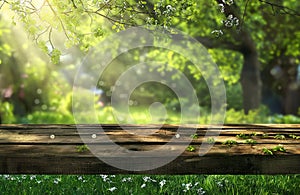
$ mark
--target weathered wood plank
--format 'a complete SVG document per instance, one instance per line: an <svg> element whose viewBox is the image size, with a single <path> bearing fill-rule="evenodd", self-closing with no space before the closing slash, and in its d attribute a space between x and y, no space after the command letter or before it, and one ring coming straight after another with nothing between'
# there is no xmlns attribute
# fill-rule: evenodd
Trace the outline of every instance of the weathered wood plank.
<svg viewBox="0 0 300 195"><path fill-rule="evenodd" d="M100 125L80 125L80 131L78 132L75 125L0 125L0 173L67 174L95 174L99 173L110 174L126 173L175 174L283 174L300 173L300 138L300 125L268 125L260 124L258 125L226 125L222 126L188 125L180 126L184 129L197 128L196 135L191 143L196 151L191 152L185 151L173 161L162 167L147 171L137 172L123 170L110 166L103 162L105 158L128 163L139 163L139 159L134 157L121 157L108 151L112 147L112 143L106 140L107 136L115 143L121 146L125 155L127 151L149 151L159 148L167 143L176 135L177 125L123 125L124 130L118 125L102 125L104 132L100 130ZM182 151L182 145L190 142L191 135L183 131L179 138L163 149L167 152ZM207 137L204 137L208 130L212 135L217 134L213 147L203 156L199 156L199 150L202 143L208 142ZM92 147L95 153L101 154L101 161L89 151L79 152L76 146L87 144ZM276 152L272 155L264 154L264 148L271 150L280 145L285 148L285 152ZM229 140L237 142L230 147L224 143ZM243 139L236 137L241 134L246 135L248 139ZM160 157L150 157L146 157L160 161ZM249 139L253 140L257 143L249 144ZM219 127L223 129L218 132ZM82 138L86 141L83 144ZM148 135L149 131L153 133Z"/></svg>

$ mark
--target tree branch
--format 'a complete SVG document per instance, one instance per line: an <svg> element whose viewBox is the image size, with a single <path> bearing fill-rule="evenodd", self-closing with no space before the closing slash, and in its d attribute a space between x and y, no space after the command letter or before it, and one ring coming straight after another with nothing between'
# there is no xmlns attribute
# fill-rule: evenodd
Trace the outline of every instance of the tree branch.
<svg viewBox="0 0 300 195"><path fill-rule="evenodd" d="M228 41L222 40L214 38L198 36L194 37L194 38L206 47L209 48L221 48L235 51L239 51L241 50L241 46L242 45L238 44Z"/></svg>
<svg viewBox="0 0 300 195"><path fill-rule="evenodd" d="M61 19L57 14L55 10L54 10L52 6L49 2L48 0L45 0L49 6L51 10L55 16L59 21L66 37L68 38L66 39L70 39L68 35L62 20Z"/></svg>
<svg viewBox="0 0 300 195"><path fill-rule="evenodd" d="M275 11L274 8L278 8L280 12L281 10L282 12L280 13L284 14L288 14L294 16L300 16L300 13L295 10L285 6L271 2L263 0L259 0L260 2L268 5L272 7L273 12L275 15Z"/></svg>
<svg viewBox="0 0 300 195"><path fill-rule="evenodd" d="M195 36L194 39L195 39L205 46L205 47L210 48L221 48L236 51L240 51L241 49L241 44L223 40L209 37L205 36ZM177 41L182 41L187 40L186 36L185 36L181 34L170 34L171 38Z"/></svg>

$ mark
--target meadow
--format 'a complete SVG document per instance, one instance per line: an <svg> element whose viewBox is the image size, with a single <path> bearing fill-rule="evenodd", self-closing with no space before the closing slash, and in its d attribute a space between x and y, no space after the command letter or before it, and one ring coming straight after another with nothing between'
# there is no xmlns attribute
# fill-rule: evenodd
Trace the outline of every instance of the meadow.
<svg viewBox="0 0 300 195"><path fill-rule="evenodd" d="M264 195L297 195L300 191L300 175L279 175L275 176L257 175L176 175L172 176L164 175L0 175L0 188L1 194L77 194L137 194L199 194L213 195L234 194L251 195L255 194Z"/></svg>

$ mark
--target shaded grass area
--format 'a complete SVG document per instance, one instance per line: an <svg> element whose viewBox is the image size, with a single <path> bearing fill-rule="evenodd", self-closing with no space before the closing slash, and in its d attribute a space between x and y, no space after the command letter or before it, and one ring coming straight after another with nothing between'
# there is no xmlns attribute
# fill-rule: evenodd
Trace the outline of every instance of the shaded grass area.
<svg viewBox="0 0 300 195"><path fill-rule="evenodd" d="M211 195L220 194L241 194L245 195L249 194L270 195L280 194L285 195L297 195L300 191L300 175L279 175L275 176L255 175L235 175L181 175L169 176L161 175L157 176L133 175L46 175L0 175L0 190L1 194L138 194L206 194Z"/></svg>
<svg viewBox="0 0 300 195"><path fill-rule="evenodd" d="M195 118L192 111L190 116L181 116L181 113L170 111L165 112L158 110L152 110L147 107L134 107L129 110L121 110L115 109L109 106L96 109L96 112L86 111L76 113L75 122L74 117L74 113L68 112L63 113L57 112L37 111L26 116L18 119L16 123L53 124L68 124L81 123L114 124L118 123L121 124L160 124L164 123L169 124L211 124L211 114L209 109L205 108L201 108L198 118ZM250 111L246 116L242 110L238 110L231 109L227 110L224 119L224 123L231 124L267 123L275 123L298 124L300 123L300 117L289 115L280 115L276 114L270 115L270 114L266 107L260 107L259 109ZM91 119L96 113L95 120L91 120Z"/></svg>

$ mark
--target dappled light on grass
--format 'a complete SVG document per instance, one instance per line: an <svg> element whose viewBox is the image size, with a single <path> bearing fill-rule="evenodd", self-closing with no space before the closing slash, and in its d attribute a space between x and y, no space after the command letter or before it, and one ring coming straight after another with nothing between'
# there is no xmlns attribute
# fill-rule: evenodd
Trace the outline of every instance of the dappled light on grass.
<svg viewBox="0 0 300 195"><path fill-rule="evenodd" d="M156 124L180 124L181 114L180 112L172 111L168 111L166 116L164 113L161 115L157 112L153 111L149 112L149 108L145 107L134 107L130 109L130 116L125 115L121 112L116 110L110 106L106 106L97 109L96 112L98 120L96 124L153 124L152 121L156 121ZM300 117L292 115L285 115L273 114L271 115L266 107L263 106L258 109L250 111L247 116L242 110L238 110L232 109L227 110L225 121L226 124L245 124L256 123L265 124L274 123L278 124L282 123L287 124L300 124ZM30 114L25 117L16 119L18 123L46 124L75 124L74 118L71 113L65 113L42 111L37 111L31 114ZM210 114L211 114L208 110L203 108L200 115L198 124L210 124ZM78 114L82 121L86 121L87 124L90 120L90 117L96 113L89 111L83 111ZM190 118L192 122L197 121L191 114ZM189 120L185 123L188 124ZM151 117L155 117L155 120Z"/></svg>

